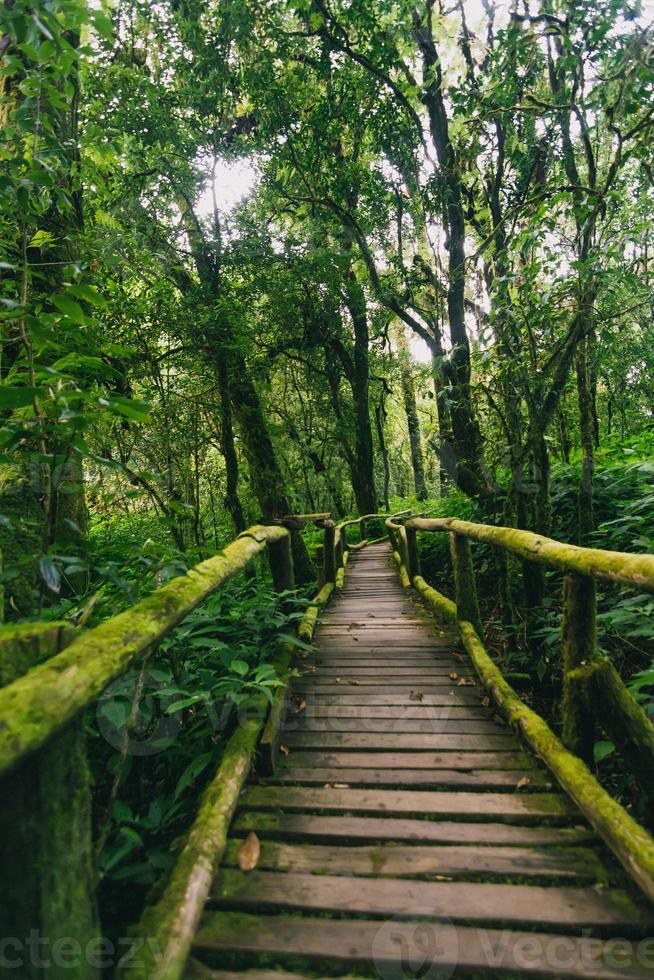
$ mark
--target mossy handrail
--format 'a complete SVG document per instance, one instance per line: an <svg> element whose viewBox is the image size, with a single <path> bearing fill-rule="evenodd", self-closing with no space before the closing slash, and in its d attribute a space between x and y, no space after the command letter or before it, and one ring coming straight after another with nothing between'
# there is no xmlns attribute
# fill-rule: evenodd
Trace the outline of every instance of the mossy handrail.
<svg viewBox="0 0 654 980"><path fill-rule="evenodd" d="M564 572L578 574L633 587L649 593L654 593L654 555L628 553L584 547L565 543L528 531L506 527L474 523L456 518L425 519L416 517L407 522L407 527L422 531L445 531L500 547L526 560L549 566Z"/></svg>
<svg viewBox="0 0 654 980"><path fill-rule="evenodd" d="M431 519L412 517L403 524L389 518L385 524L404 583L412 585L442 618L457 625L463 643L479 677L510 724L517 728L535 753L539 755L647 897L654 902L654 839L600 784L587 766L591 761L597 705L602 705L601 722L647 786L654 766L654 727L606 659L597 658L595 626L596 597L595 581L599 579L654 593L654 555L638 555L570 545L526 531L448 518ZM565 572L562 634L564 691L563 704L563 742L557 738L542 718L522 701L485 650L469 539L495 545L521 557ZM420 574L417 532L449 532L455 584L456 603L430 586Z"/></svg>
<svg viewBox="0 0 654 980"><path fill-rule="evenodd" d="M62 652L35 667L0 690L0 775L7 773L28 755L41 747L98 698L104 688L165 637L193 610L268 547L270 555L273 580L277 588L289 587L292 579L289 544L292 531L278 523L271 525L254 525L243 532L218 554L206 560L147 596L128 609L80 635ZM298 515L292 519L299 525L318 517L322 522L326 515Z"/></svg>

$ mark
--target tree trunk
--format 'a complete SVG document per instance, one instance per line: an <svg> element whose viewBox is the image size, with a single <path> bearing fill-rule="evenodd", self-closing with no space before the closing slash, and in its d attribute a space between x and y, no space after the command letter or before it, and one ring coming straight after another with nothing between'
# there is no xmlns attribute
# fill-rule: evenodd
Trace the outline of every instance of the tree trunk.
<svg viewBox="0 0 654 980"><path fill-rule="evenodd" d="M372 433L369 408L369 341L368 322L365 295L351 264L345 275L346 302L352 321L354 336L353 374L351 380L354 408L355 438L355 463L353 473L353 488L359 513L364 514L377 511L377 497L374 475L374 459Z"/></svg>
<svg viewBox="0 0 654 980"><path fill-rule="evenodd" d="M421 436L410 352L403 325L398 325L395 332L397 345L401 384L409 438L412 469L414 478L415 493L417 500L423 500L427 498Z"/></svg>
<svg viewBox="0 0 654 980"><path fill-rule="evenodd" d="M249 375L243 354L235 349L231 357L230 382L232 405L240 425L253 488L264 519L272 519L292 512L292 506L286 491L285 482L278 463L268 429L258 393ZM295 565L296 581L300 584L315 580L315 571L302 538L298 535L293 535L293 557Z"/></svg>

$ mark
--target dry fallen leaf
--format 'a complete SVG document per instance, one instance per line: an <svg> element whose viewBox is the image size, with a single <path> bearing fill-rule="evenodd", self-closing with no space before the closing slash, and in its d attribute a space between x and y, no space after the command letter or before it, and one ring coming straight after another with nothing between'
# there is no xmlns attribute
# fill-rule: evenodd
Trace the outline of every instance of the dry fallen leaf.
<svg viewBox="0 0 654 980"><path fill-rule="evenodd" d="M522 789L526 787L530 784L531 780L528 776L524 776L516 783L516 789L518 790Z"/></svg>
<svg viewBox="0 0 654 980"><path fill-rule="evenodd" d="M409 695L409 699L413 701L422 701L424 696L423 692L419 690L412 690Z"/></svg>
<svg viewBox="0 0 654 980"><path fill-rule="evenodd" d="M453 671L449 673L449 678L452 680L457 680L459 676L458 673L457 673Z"/></svg>
<svg viewBox="0 0 654 980"><path fill-rule="evenodd" d="M339 788L337 789L344 788L342 789L349 788L349 784L343 783L334 783L332 788Z"/></svg>
<svg viewBox="0 0 654 980"><path fill-rule="evenodd" d="M288 756L289 754L289 750L287 746L283 744L281 745L280 746L280 751L284 756Z"/></svg>
<svg viewBox="0 0 654 980"><path fill-rule="evenodd" d="M360 686L360 682L356 680L348 679L347 682L348 683L351 685L358 686Z"/></svg>
<svg viewBox="0 0 654 980"><path fill-rule="evenodd" d="M306 701L302 700L298 703L297 703L296 707L293 713L296 715L302 713L306 708Z"/></svg>
<svg viewBox="0 0 654 980"><path fill-rule="evenodd" d="M238 849L237 858L238 865L241 870L247 872L254 870L257 866L260 855L260 841L255 832L250 832L244 841Z"/></svg>
<svg viewBox="0 0 654 980"><path fill-rule="evenodd" d="M486 696L481 699L481 702L482 706L487 707L490 705L490 698Z"/></svg>
<svg viewBox="0 0 654 980"><path fill-rule="evenodd" d="M456 686L475 686L475 683L471 678L461 677L458 682Z"/></svg>

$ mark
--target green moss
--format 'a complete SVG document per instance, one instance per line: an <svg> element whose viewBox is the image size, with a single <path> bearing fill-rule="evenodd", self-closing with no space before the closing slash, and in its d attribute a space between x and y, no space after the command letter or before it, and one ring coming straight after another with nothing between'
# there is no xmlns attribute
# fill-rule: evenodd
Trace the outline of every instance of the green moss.
<svg viewBox="0 0 654 980"><path fill-rule="evenodd" d="M377 847L370 852L371 865L373 873L377 875L381 873L386 862L387 856L383 847Z"/></svg>

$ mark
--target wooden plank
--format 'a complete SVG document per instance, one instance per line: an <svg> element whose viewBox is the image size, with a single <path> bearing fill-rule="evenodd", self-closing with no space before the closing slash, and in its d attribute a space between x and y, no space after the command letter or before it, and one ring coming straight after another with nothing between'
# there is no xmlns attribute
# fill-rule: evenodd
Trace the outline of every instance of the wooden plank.
<svg viewBox="0 0 654 980"><path fill-rule="evenodd" d="M476 689L472 691L461 688L451 689L441 694L430 694L421 689L422 696L418 702L409 692L399 694L395 688L382 694L371 692L369 688L362 690L349 686L338 686L337 693L322 693L323 689L306 692L313 704L327 707L331 705L385 705L401 707L419 703L423 706L432 706L483 707L481 700L482 694ZM297 698L301 692L298 688L294 688L292 698Z"/></svg>
<svg viewBox="0 0 654 980"><path fill-rule="evenodd" d="M187 965L183 975L185 980L308 980L299 974L276 970L256 969L235 972L230 970L214 969L203 964L197 960L191 960ZM341 977L336 980L354 980L354 978L347 978Z"/></svg>
<svg viewBox="0 0 654 980"><path fill-rule="evenodd" d="M474 922L492 925L511 921L513 927L542 925L573 930L618 928L633 935L652 926L652 913L637 905L622 891L599 892L588 888L461 882L438 882L389 878L355 878L333 875L313 875L254 870L248 873L223 868L213 883L208 904L241 909L299 910L408 918L433 918L446 916L450 922Z"/></svg>
<svg viewBox="0 0 654 980"><path fill-rule="evenodd" d="M284 768L316 766L330 768L342 767L400 769L424 769L428 771L440 769L467 771L483 769L520 770L529 769L534 772L540 771L550 779L549 771L536 769L533 758L522 752L504 752L500 753L486 752L391 752L355 752L303 751L291 753L284 761Z"/></svg>
<svg viewBox="0 0 654 980"><path fill-rule="evenodd" d="M373 662L372 667L365 669L357 665L343 664L337 666L317 665L311 672L311 676L318 678L329 678L337 676L353 676L360 679L379 677L385 679L392 683L395 678L402 680L406 677L448 678L451 673L456 673L453 667L432 664L415 666L377 664Z"/></svg>
<svg viewBox="0 0 654 980"><path fill-rule="evenodd" d="M390 679L384 681L385 675L381 672L373 674L352 676L344 674L328 674L309 671L303 675L302 681L324 684L335 683L335 678L340 675L342 683L349 683L353 686L366 686L379 687L383 685L388 689L395 687L395 683ZM446 672L440 675L432 672L428 677L422 673L400 674L396 680L397 686L408 685L422 689L431 686L440 686L447 689L449 680L449 689L457 685L457 681L450 681ZM462 674L469 682L466 686L472 687L476 685L468 674Z"/></svg>
<svg viewBox="0 0 654 980"><path fill-rule="evenodd" d="M443 769L433 770L423 769L339 768L294 766L280 771L272 778L265 778L268 784L294 784L339 785L346 784L357 787L380 786L391 788L399 785L418 788L446 788L492 790L504 789L528 792L553 788L551 778L534 770L457 770Z"/></svg>
<svg viewBox="0 0 654 980"><path fill-rule="evenodd" d="M445 664L452 670L460 669L461 661L448 652L427 651L397 651L370 652L365 648L358 647L351 651L328 652L321 650L311 654L305 661L312 664L336 665L357 665L366 664L373 667L391 664L406 665L407 663L416 665L431 664L435 666ZM299 663L303 662L305 658L300 658Z"/></svg>
<svg viewBox="0 0 654 980"><path fill-rule="evenodd" d="M553 793L500 793L402 791L367 789L343 789L287 786L249 786L241 795L241 805L249 808L280 809L287 811L308 810L337 813L386 814L394 816L421 814L425 816L452 817L464 817L470 820L497 820L511 822L535 823L544 820L567 821L578 813L566 796Z"/></svg>
<svg viewBox="0 0 654 980"><path fill-rule="evenodd" d="M519 748L520 744L514 736L509 734L485 735L482 740L479 735L451 734L419 734L349 733L298 732L288 734L285 740L288 747L304 748L367 749L374 752L391 749L412 750L418 751L443 750L476 751L480 749L499 751L513 751Z"/></svg>
<svg viewBox="0 0 654 980"><path fill-rule="evenodd" d="M299 839L350 843L354 841L405 841L448 844L494 844L512 846L532 845L553 846L575 845L598 840L591 829L586 826L561 827L528 826L493 822L482 823L462 821L426 820L411 818L336 816L295 813L275 813L243 809L236 817L231 829L232 834L244 835L253 830L261 836L278 839Z"/></svg>
<svg viewBox="0 0 654 980"><path fill-rule="evenodd" d="M361 719L444 720L464 719L469 720L488 720L488 710L480 705L463 706L451 703L441 706L426 705L420 702L410 701L405 705L362 705L324 704L320 698L308 702L304 713L306 717L319 718ZM298 709L295 701L289 701L290 710Z"/></svg>
<svg viewBox="0 0 654 980"><path fill-rule="evenodd" d="M310 677L306 676L293 682L293 693L311 691L315 696L320 695L349 693L357 689L358 694L382 694L388 696L391 691L393 695L402 695L409 696L416 691L425 697L430 694L443 696L464 697L474 691L474 700L478 703L484 692L478 688L470 686L463 688L451 685L447 686L440 684L404 684L393 685L390 689L388 684L369 684L363 685L343 683L339 684L333 683L312 681Z"/></svg>
<svg viewBox="0 0 654 980"><path fill-rule="evenodd" d="M578 882L607 882L608 873L592 849L570 848L480 846L423 846L415 845L341 846L313 844L299 844L263 841L257 869L302 873L407 878L422 876L450 876L471 879L494 876L525 878L544 878L571 879ZM237 856L242 840L234 839L229 842L224 862L226 867L238 867Z"/></svg>
<svg viewBox="0 0 654 980"><path fill-rule="evenodd" d="M639 962L632 944L626 948L627 955L620 957L613 941L586 937L561 937L542 932L526 932L518 930L492 930L433 923L417 930L415 923L396 920L381 926L379 921L347 920L272 915L256 916L219 912L206 914L196 939L195 954L221 962L226 954L248 952L280 958L293 957L300 949L303 958L321 968L325 962L347 969L354 966L371 971L371 975L398 978L406 975L408 962L419 976L428 977L461 975L475 970L475 975L507 977L525 973L540 976L576 978L593 980L651 980L651 968Z"/></svg>
<svg viewBox="0 0 654 980"><path fill-rule="evenodd" d="M305 713L289 717L282 725L282 732L361 733L405 734L409 733L428 734L468 734L491 735L498 731L498 724L488 720L457 718L452 719L444 718L361 718L317 717Z"/></svg>

